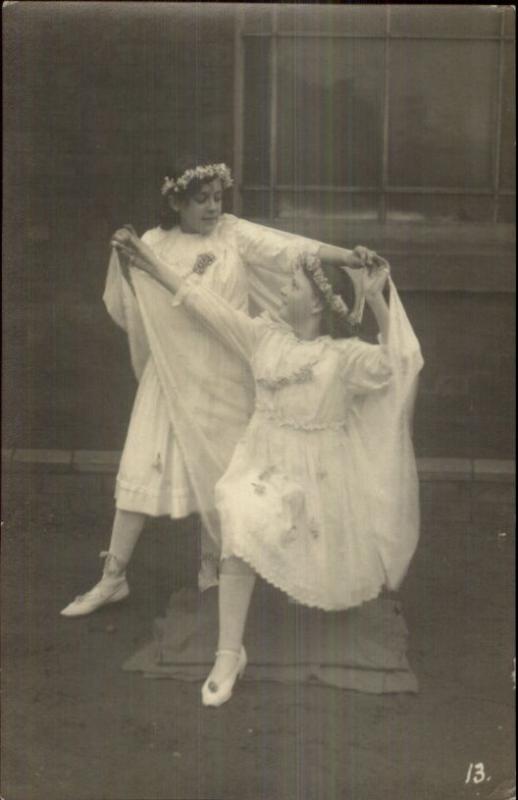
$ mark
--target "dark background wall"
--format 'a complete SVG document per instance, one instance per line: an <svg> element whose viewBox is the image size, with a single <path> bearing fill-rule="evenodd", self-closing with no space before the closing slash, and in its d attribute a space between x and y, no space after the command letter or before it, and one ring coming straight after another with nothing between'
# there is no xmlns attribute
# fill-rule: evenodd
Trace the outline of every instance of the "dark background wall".
<svg viewBox="0 0 518 800"><path fill-rule="evenodd" d="M160 182L177 148L204 147L217 159L235 164L234 119L235 6L223 5L209 11L204 4L84 3L25 3L4 8L4 361L3 382L4 446L117 449L122 446L135 389L124 337L108 319L101 302L111 232L122 223L131 221L140 232L156 224ZM514 445L514 227L498 223L406 226L330 223L314 219L283 227L349 246L364 242L390 257L396 280L423 347L426 362L416 413L416 445L419 455L512 457Z"/></svg>

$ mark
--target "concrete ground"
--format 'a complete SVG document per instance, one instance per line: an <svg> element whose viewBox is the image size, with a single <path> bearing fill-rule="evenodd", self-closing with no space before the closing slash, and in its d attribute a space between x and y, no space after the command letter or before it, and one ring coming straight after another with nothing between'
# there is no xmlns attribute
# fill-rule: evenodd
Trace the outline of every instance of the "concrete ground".
<svg viewBox="0 0 518 800"><path fill-rule="evenodd" d="M96 580L100 567L95 555L104 548L110 524L108 507L95 512L88 503L67 504L62 496L44 497L31 477L23 477L23 492L17 479L5 493L3 519L3 746L1 795L6 800L354 800L453 800L515 797L497 788L514 777L514 532L495 515L476 522L434 520L434 513L426 514L420 547L401 594L411 638L410 660L421 684L418 696L371 696L314 686L241 683L230 703L215 711L200 706L199 686L168 680L151 680L120 670L124 660L149 638L153 619L164 611L170 592L196 582L197 552L194 521L153 523L139 545L130 572L132 594L128 601L80 620L60 618L59 609Z"/></svg>

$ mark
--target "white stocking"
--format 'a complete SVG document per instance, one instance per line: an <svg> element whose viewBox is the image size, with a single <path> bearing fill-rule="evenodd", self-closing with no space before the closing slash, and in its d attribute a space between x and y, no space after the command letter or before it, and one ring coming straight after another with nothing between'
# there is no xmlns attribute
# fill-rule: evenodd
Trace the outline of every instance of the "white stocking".
<svg viewBox="0 0 518 800"><path fill-rule="evenodd" d="M219 628L218 651L229 650L238 653L241 647L251 598L256 578L255 572L244 562L239 559L234 557L223 560L219 583ZM209 678L217 683L226 678L236 665L236 658L230 653L220 653L217 657Z"/></svg>
<svg viewBox="0 0 518 800"><path fill-rule="evenodd" d="M146 519L146 515L139 513L116 509L108 553L113 559L107 558L105 568L105 574L115 575L124 573L127 565L132 557L133 552L142 532Z"/></svg>

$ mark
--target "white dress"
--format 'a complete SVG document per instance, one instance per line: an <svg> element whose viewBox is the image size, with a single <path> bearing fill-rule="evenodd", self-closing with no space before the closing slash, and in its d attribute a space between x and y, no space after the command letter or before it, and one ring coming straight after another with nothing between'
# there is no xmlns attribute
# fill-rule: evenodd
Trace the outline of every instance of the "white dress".
<svg viewBox="0 0 518 800"><path fill-rule="evenodd" d="M388 396L399 354L392 346L366 344L358 339L334 340L325 336L312 341L300 341L287 325L266 315L252 320L222 301L191 277L179 291L179 300L193 313L207 321L218 335L232 344L238 341L251 366L255 381L255 410L245 433L237 445L227 470L215 487L216 506L221 519L222 557L234 555L246 560L262 577L305 605L331 610L352 607L377 596L383 586L391 586L401 579L401 564L407 565L413 553L417 534L416 529L396 531L397 581L383 540L386 535L375 500L379 492L375 469L355 418L366 396Z"/></svg>
<svg viewBox="0 0 518 800"><path fill-rule="evenodd" d="M138 336L134 337L141 347L140 366L136 369L139 383L117 477L115 495L117 508L156 516L165 514L177 519L199 510L200 502L193 485L198 477L187 469L189 441L185 441L180 445L175 427L175 413L166 400L160 375L156 365L158 349L165 350L166 327L175 322L174 318L162 322L155 341L141 320L143 313L141 298L137 292L137 303L112 263L104 299L112 316L130 333L131 320L137 320ZM178 227L168 231L157 228L148 231L142 238L162 260L184 277L192 273L198 258L208 254L213 259L200 276L202 284L225 299L234 308L248 313L250 295L257 309L274 308L278 300L278 288L302 251L316 253L320 243L280 232L224 214L211 235L185 234ZM216 361L212 360L205 333L192 326L187 348L170 356L171 365L182 360L182 383L204 380L206 389L211 393L225 368L223 355ZM211 422L214 426L227 424L222 413ZM203 461L192 469L203 471ZM249 400L248 417L253 399L251 390Z"/></svg>

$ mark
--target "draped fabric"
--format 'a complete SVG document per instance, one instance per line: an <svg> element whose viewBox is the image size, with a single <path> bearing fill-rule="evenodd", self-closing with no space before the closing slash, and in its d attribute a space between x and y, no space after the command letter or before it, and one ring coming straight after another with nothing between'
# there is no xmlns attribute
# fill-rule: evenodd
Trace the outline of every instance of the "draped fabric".
<svg viewBox="0 0 518 800"><path fill-rule="evenodd" d="M404 578L418 541L420 517L419 510L419 489L417 471L411 435L414 405L418 382L418 375L424 364L419 343L411 326L394 283L390 279L389 330L386 350L392 370L392 379L383 396L367 395L359 399L353 410L349 426L351 436L356 437L358 444L354 451L363 464L357 464L369 477L369 487L372 527L386 576L388 589L397 589Z"/></svg>
<svg viewBox="0 0 518 800"><path fill-rule="evenodd" d="M125 277L117 254L114 250L110 259L103 300L114 321L127 332L132 366L139 382L150 358L159 379L175 442L180 450L196 501L195 506L206 517L205 522L214 538L218 538L217 525L210 511L213 505L213 487L226 468L235 445L245 427L253 408L253 383L248 365L221 343L218 338L173 301L168 291L135 269L130 270L130 282ZM184 277L192 271L196 251L212 251L216 256L215 267L203 276L216 292L223 292L237 308L247 303L246 288L256 313L266 310L275 311L280 301L279 290L301 252L316 253L320 246L319 242L281 232L224 214L213 236L186 236L175 230L168 232L157 229L147 232L142 238L169 267Z"/></svg>
<svg viewBox="0 0 518 800"><path fill-rule="evenodd" d="M230 343L174 299L168 291L145 274L132 268L130 272L132 288L123 275L116 251L110 258L104 301L113 320L127 332L133 369L138 380L149 357L153 359L200 513L211 536L219 543L220 535L214 504L214 487L226 470L236 446L244 433L254 406L254 383L246 353L238 339ZM371 476L370 488L375 535L390 589L397 587L405 573L417 542L419 519L417 476L410 429L418 373L423 363L418 343L392 281L390 287L390 330L388 346L394 378L385 394L360 397L348 421L350 433L358 440L357 452L362 472ZM239 220L238 238L243 235L250 296L258 310L276 311L281 274L289 265L275 263L275 258L261 260L261 241L255 252L246 237L248 223ZM289 252L316 251L319 243L282 233L274 233L297 245ZM203 353L203 358L194 360L189 357L193 350ZM271 230L264 227L263 253ZM349 274L356 283L359 276L351 270ZM253 225L254 235L262 227Z"/></svg>
<svg viewBox="0 0 518 800"><path fill-rule="evenodd" d="M110 257L103 300L110 315L117 325L127 332L132 367L137 380L140 380L151 351L140 311L139 301L123 276L117 251L113 249Z"/></svg>
<svg viewBox="0 0 518 800"><path fill-rule="evenodd" d="M112 278L109 294L104 296L110 312L119 310L120 304L112 305L112 288L117 280L123 301L123 315L121 319L128 334L132 363L136 376L140 377L146 352L151 353L174 430L187 470L191 486L208 532L219 542L219 532L213 502L214 486L225 470L237 442L244 431L253 408L253 381L246 361L226 346L197 320L193 320L182 306L174 305L172 294L145 274L132 269L131 278L135 293L134 297L120 273L116 274L118 256L114 255L111 262ZM190 352L202 353L204 358L191 359Z"/></svg>
<svg viewBox="0 0 518 800"><path fill-rule="evenodd" d="M315 253L322 243L283 231L281 231L226 215L234 221L238 240L248 267L248 278L251 299L260 311L274 311L278 308L280 300L280 289L285 279L287 265L283 257L284 253L280 242L290 251L295 244L294 253L301 252ZM354 311L360 321L363 315L364 299L361 287L361 270L345 268L355 292ZM263 235L257 236L257 231L261 231Z"/></svg>

